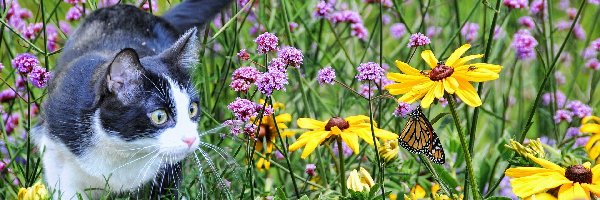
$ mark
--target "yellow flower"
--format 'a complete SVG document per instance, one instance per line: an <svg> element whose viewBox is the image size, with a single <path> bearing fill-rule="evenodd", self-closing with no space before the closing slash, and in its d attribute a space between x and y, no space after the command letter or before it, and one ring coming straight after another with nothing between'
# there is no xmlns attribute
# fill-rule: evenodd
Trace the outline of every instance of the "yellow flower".
<svg viewBox="0 0 600 200"><path fill-rule="evenodd" d="M41 183L37 183L32 186L33 187L25 188L20 188L18 194L18 200L42 200L49 199L49 195L47 190L43 184Z"/></svg>
<svg viewBox="0 0 600 200"><path fill-rule="evenodd" d="M397 199L397 195L393 193L390 193L388 197L390 200L396 200Z"/></svg>
<svg viewBox="0 0 600 200"><path fill-rule="evenodd" d="M392 95L405 94L397 100L402 102L411 103L422 98L421 105L424 108L428 108L435 98L439 99L443 97L445 91L450 94L455 94L464 102L470 106L477 107L482 104L481 100L476 91L470 82L483 82L497 79L502 66L493 64L483 63L465 64L471 60L483 57L483 54L470 55L460 58L470 48L470 44L465 44L453 52L445 62L439 62L431 50L426 50L421 53L421 58L433 69L420 71L401 61L396 60L396 65L402 73L388 73L387 78L396 82L385 87Z"/></svg>
<svg viewBox="0 0 600 200"><path fill-rule="evenodd" d="M293 132L285 129L289 127L285 124L292 120L291 114L286 113L275 116L275 120L274 121L272 116L264 116L259 124L257 121L257 125L259 129L257 137L256 135L255 149L265 155L266 155L267 159L261 157L256 163L257 169L270 169L270 163L269 159L273 150L274 144L278 138L278 133L277 129L278 127L280 133L282 137L289 137L295 134ZM255 121L254 116L250 121ZM275 125L275 121L277 122L277 127Z"/></svg>
<svg viewBox="0 0 600 200"><path fill-rule="evenodd" d="M529 144L523 145L516 141L511 139L509 143L510 144L505 144L505 147L511 149L519 154L524 157L527 157L527 154L533 155L536 157L540 158L544 158L545 156L545 152L542 145L541 141L539 138L535 140L530 140Z"/></svg>
<svg viewBox="0 0 600 200"><path fill-rule="evenodd" d="M425 198L426 194L426 191L420 185L416 184L411 190L409 194L410 196L405 195L404 198L406 200L415 200L423 198Z"/></svg>
<svg viewBox="0 0 600 200"><path fill-rule="evenodd" d="M587 143L584 149L588 152L588 156L593 160L598 161L600 157L600 143L597 142L600 141L600 118L595 116L587 116L582 119L582 124L579 130L583 133L591 133L592 135ZM591 122L593 123L588 123Z"/></svg>
<svg viewBox="0 0 600 200"><path fill-rule="evenodd" d="M535 194L529 197L523 199L526 200L557 200L557 198L552 195L548 193L542 192L544 193L541 193Z"/></svg>
<svg viewBox="0 0 600 200"><path fill-rule="evenodd" d="M590 199L590 192L596 195L600 195L600 165L597 165L590 169L590 163L588 162L581 165L576 165L570 166L565 169L551 162L541 158L536 158L528 153L527 158L543 167L518 167L509 169L504 173L511 178L510 182L514 193L519 197L524 198L548 191L548 190L558 188L558 199ZM536 197L539 198L544 195L541 195Z"/></svg>
<svg viewBox="0 0 600 200"><path fill-rule="evenodd" d="M370 189L375 183L368 172L363 168L361 166L358 173L356 169L355 169L351 171L349 177L348 177L346 185L348 189L358 192L365 191L369 191Z"/></svg>
<svg viewBox="0 0 600 200"><path fill-rule="evenodd" d="M355 154L358 154L359 148L358 138L360 137L368 143L374 145L368 116L360 115L356 116L351 116L344 119L338 117L334 117L327 121L320 121L308 118L301 118L297 120L297 123L300 128L308 129L312 130L302 134L295 143L289 146L289 151L294 151L304 146L304 150L301 156L303 159L309 156L317 146L323 143L326 139L334 137L339 137L352 149ZM386 140L396 140L398 135L388 131L376 128L376 124L373 123L375 135L378 138Z"/></svg>
<svg viewBox="0 0 600 200"><path fill-rule="evenodd" d="M386 162L390 162L395 160L398 156L399 151L398 140L396 139L392 140L387 140L383 141L381 146L379 146L379 154Z"/></svg>

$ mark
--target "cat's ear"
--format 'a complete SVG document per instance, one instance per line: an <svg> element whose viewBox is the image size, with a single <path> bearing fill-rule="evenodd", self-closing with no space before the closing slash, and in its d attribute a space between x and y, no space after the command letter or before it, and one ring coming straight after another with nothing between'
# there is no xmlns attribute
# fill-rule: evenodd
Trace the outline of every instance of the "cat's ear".
<svg viewBox="0 0 600 200"><path fill-rule="evenodd" d="M106 88L108 92L116 95L121 101L126 102L133 99L133 95L138 91L139 91L143 83L142 79L144 71L143 67L140 62L138 55L135 50L130 48L126 48L121 51L114 57L113 61L109 65L107 74L106 79Z"/></svg>
<svg viewBox="0 0 600 200"><path fill-rule="evenodd" d="M160 57L168 63L175 65L178 68L182 68L186 70L192 68L197 64L198 60L198 51L199 47L197 34L197 30L195 27L185 32L185 33L168 49L161 53Z"/></svg>

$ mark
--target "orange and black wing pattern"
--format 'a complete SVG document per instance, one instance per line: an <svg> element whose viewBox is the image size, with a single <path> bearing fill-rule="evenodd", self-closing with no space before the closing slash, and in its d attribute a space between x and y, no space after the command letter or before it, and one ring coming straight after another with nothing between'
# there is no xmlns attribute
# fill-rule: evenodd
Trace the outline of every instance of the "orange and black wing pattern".
<svg viewBox="0 0 600 200"><path fill-rule="evenodd" d="M439 164L445 163L445 156L443 148L439 139L432 126L429 121L422 112L421 107L419 106L409 114L409 118L399 137L399 144L410 152L417 154L423 154L427 156L432 162Z"/></svg>

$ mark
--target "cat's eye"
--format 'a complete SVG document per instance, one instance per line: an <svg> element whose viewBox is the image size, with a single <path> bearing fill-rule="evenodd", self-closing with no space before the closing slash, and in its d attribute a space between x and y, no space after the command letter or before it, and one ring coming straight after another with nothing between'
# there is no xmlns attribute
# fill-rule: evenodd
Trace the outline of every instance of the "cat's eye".
<svg viewBox="0 0 600 200"><path fill-rule="evenodd" d="M191 104L189 108L189 116L192 117L196 116L198 113L198 104L195 102Z"/></svg>
<svg viewBox="0 0 600 200"><path fill-rule="evenodd" d="M157 109L159 110L156 110L151 113L150 112L150 117L153 123L157 125L161 125L167 122L168 116L165 110L161 109Z"/></svg>

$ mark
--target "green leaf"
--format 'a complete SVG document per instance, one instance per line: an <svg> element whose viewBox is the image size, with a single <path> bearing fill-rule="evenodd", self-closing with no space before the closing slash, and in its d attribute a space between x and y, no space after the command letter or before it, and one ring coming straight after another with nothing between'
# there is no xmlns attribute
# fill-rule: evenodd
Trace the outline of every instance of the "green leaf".
<svg viewBox="0 0 600 200"><path fill-rule="evenodd" d="M439 177L444 183L441 184L445 184L451 189L455 188L459 185L455 178L453 177L452 176L446 169L439 165L433 165L435 171L438 173Z"/></svg>
<svg viewBox="0 0 600 200"><path fill-rule="evenodd" d="M286 192L281 189L281 188L277 188L274 199L277 200L286 200L287 198L285 193Z"/></svg>
<svg viewBox="0 0 600 200"><path fill-rule="evenodd" d="M307 195L305 195L303 196L298 200L309 200L309 197Z"/></svg>
<svg viewBox="0 0 600 200"><path fill-rule="evenodd" d="M435 123L446 115L450 114L446 112L442 112L444 113L440 113L430 120L430 122L432 125L435 124Z"/></svg>

